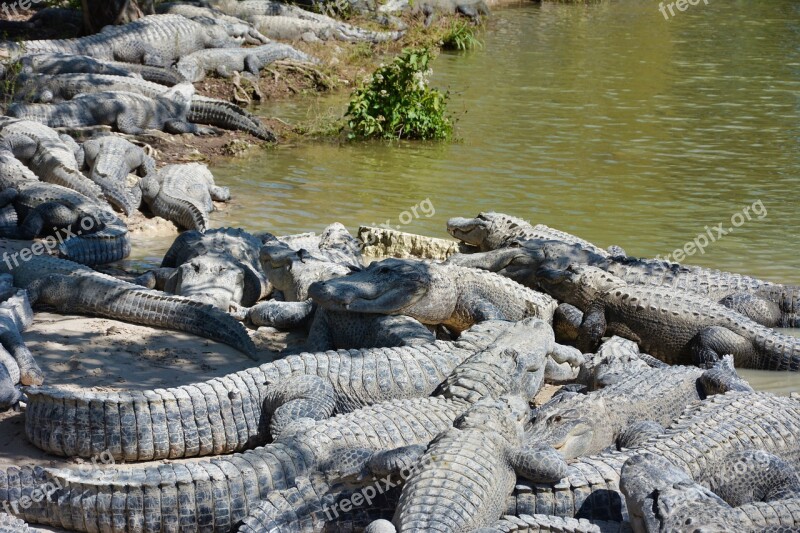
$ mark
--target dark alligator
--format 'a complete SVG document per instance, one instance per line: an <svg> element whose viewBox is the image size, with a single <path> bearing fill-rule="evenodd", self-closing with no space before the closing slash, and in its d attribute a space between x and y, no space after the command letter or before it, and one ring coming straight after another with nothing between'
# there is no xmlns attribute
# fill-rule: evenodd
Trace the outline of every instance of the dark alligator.
<svg viewBox="0 0 800 533"><path fill-rule="evenodd" d="M455 264L488 270L502 274L529 287L537 287L537 270L544 268L561 268L573 263L596 267L604 270L630 284L662 287L691 292L706 296L736 310L766 326L791 327L800 326L800 287L769 282L745 275L692 266L686 266L659 260L617 256L607 257L594 253L579 246L558 240L528 239L523 241L513 242L508 247L483 253L453 256L447 261Z"/></svg>
<svg viewBox="0 0 800 533"><path fill-rule="evenodd" d="M15 286L26 289L34 306L48 305L54 307L61 314L83 314L120 320L143 325L168 328L191 333L230 345L251 357L255 357L256 349L243 326L229 315L209 306L184 298L150 290L95 271L82 265L69 261L46 256L35 256L9 268L5 263L0 263L0 269L13 274Z"/></svg>
<svg viewBox="0 0 800 533"><path fill-rule="evenodd" d="M20 57L15 61L21 66L21 75L43 74L47 75L72 74L99 74L134 77L139 76L145 80L168 86L172 86L185 81L178 73L171 69L146 65L101 60L85 55L76 55L58 52L50 53L32 53Z"/></svg>
<svg viewBox="0 0 800 533"><path fill-rule="evenodd" d="M565 269L540 271L539 285L554 297L583 309L584 316L575 345L585 352L594 352L605 334L616 334L636 341L642 350L670 364L711 364L726 354L733 354L736 368L752 368L768 370L800 370L800 339L767 328L720 304L699 295L670 288L630 285L599 268L571 265Z"/></svg>
<svg viewBox="0 0 800 533"><path fill-rule="evenodd" d="M381 314L406 314L426 324L436 325L442 324L457 332L484 320L498 319L515 321L528 317L538 317L550 323L557 304L552 298L524 287L506 278L492 273L449 265L398 259L386 259L371 264L364 269L347 276L313 284L309 289L309 295L319 305L328 309Z"/></svg>

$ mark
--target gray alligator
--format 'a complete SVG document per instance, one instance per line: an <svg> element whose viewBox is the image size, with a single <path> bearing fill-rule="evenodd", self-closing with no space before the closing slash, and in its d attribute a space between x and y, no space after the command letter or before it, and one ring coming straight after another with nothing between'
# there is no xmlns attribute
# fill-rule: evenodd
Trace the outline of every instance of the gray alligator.
<svg viewBox="0 0 800 533"><path fill-rule="evenodd" d="M230 46L235 46L241 43L244 37L241 33L230 34L224 26L202 24L178 15L154 15L145 17L131 23L119 26L107 26L99 33L78 39L56 40L24 41L19 43L5 42L0 43L0 55L13 56L34 53L66 53L78 55L87 55L100 60L111 60L167 67L179 58L200 49Z"/></svg>
<svg viewBox="0 0 800 533"><path fill-rule="evenodd" d="M102 92L77 96L69 101L53 104L14 104L8 108L8 116L36 121L53 128L74 128L107 125L122 133L133 134L141 134L147 129L157 129L172 133L217 134L218 130L188 122L188 115L194 90L191 84L179 84L167 90L163 95L151 98L136 93L120 91L114 92Z"/></svg>
<svg viewBox="0 0 800 533"><path fill-rule="evenodd" d="M18 58L15 62L21 66L21 74L25 76L36 74L52 75L67 74L100 74L120 76L139 77L146 80L168 86L172 86L187 81L172 69L167 68L112 61L104 61L85 55L76 55L65 53L53 52L27 54Z"/></svg>
<svg viewBox="0 0 800 533"><path fill-rule="evenodd" d="M800 423L800 404L797 400L764 393L730 392L708 398L691 406L663 433L632 450L606 452L596 456L585 457L569 463L567 475L556 484L530 484L521 479L516 489L515 507L508 506L507 513L513 515L541 513L551 515L602 520L621 521L628 516L622 495L619 490L619 478L622 467L626 460L639 453L649 452L663 457L684 469L695 479L700 479L709 465L728 455L750 449L762 449L794 464L800 460L796 437Z"/></svg>
<svg viewBox="0 0 800 533"><path fill-rule="evenodd" d="M269 43L269 39L262 35L249 23L241 19L225 14L221 11L209 6L207 2L203 2L204 5L193 5L181 2L163 2L156 6L156 12L160 14L168 14L179 15L207 25L219 25L225 28L230 35L243 35L247 44L258 45Z"/></svg>
<svg viewBox="0 0 800 533"><path fill-rule="evenodd" d="M625 447L633 447L633 439L645 440L637 432L649 435L654 426L643 427L639 425L646 421L666 427L684 411L689 404L729 390L752 391L751 387L737 376L729 356L707 371L693 367L648 368L629 373L626 379L589 394L562 393L538 408L535 417L526 431L528 442L544 443L554 446L566 460L598 453L625 438Z"/></svg>
<svg viewBox="0 0 800 533"><path fill-rule="evenodd" d="M138 183L132 187L128 186L127 179L129 174L134 173L141 177L155 173L155 160L144 152L142 148L133 144L126 140L112 135L106 135L87 140L83 145L85 164L89 172L89 178L100 186L106 199L113 205L129 216L138 208L141 202L142 193Z"/></svg>
<svg viewBox="0 0 800 533"><path fill-rule="evenodd" d="M386 42L399 39L405 32L397 31L375 32L345 23L324 15L305 10L299 7L268 0L247 0L238 2L234 1L218 2L217 8L225 13L251 22L258 30L269 38L295 40L307 33L312 33L319 39L333 38L344 41Z"/></svg>
<svg viewBox="0 0 800 533"><path fill-rule="evenodd" d="M185 232L177 237L165 255L160 268L141 277L137 282L145 286L188 297L214 306L227 311L232 304L251 306L268 295L271 290L259 263L260 240L242 229L236 228L220 228L201 232L194 230Z"/></svg>
<svg viewBox="0 0 800 533"><path fill-rule="evenodd" d="M745 275L692 266L686 266L659 260L617 256L609 257L599 255L574 244L556 240L528 239L504 248L482 253L460 255L451 257L447 262L498 272L528 287L537 287L537 270L549 268L561 268L573 263L600 268L630 284L657 286L700 294L734 309L765 326L793 327L799 325L800 301L800 287L769 282Z"/></svg>
<svg viewBox="0 0 800 533"><path fill-rule="evenodd" d="M576 345L585 352L593 352L605 334L615 334L634 340L645 351L670 364L714 363L724 354L733 354L736 368L751 368L771 370L800 370L800 339L767 328L720 304L701 296L668 288L630 285L598 268L572 265L564 269L541 271L540 284L550 295L586 311L579 330Z"/></svg>
<svg viewBox="0 0 800 533"><path fill-rule="evenodd" d="M316 423L298 423L293 431L272 444L248 452L220 457L211 460L138 466L116 466L97 473L83 473L72 470L13 468L0 473L0 504L49 482L62 487L51 500L35 503L20 513L26 520L84 531L111 524L121 531L174 529L180 522L187 528L214 531L228 531L249 514L273 491L292 488L298 478L308 476L326 465L336 468L349 451L363 450L373 455L403 447L424 445L447 428L476 401L517 391L529 391L541 381L547 348L542 336L552 338L552 332L546 324L536 322L510 325L499 343L517 346L516 356L490 348L494 356L473 358L460 365L459 379L453 379L443 391L444 396L387 401ZM476 388L486 371L493 371L498 379ZM533 368L523 361L539 362L539 368ZM222 426L210 425L218 432ZM203 416L212 415L209 411L202 411ZM127 434L133 427L126 424Z"/></svg>
<svg viewBox="0 0 800 533"><path fill-rule="evenodd" d="M19 80L16 97L27 102L57 103L86 94L121 91L136 93L149 98L156 98L170 95L174 90L157 83L133 77L104 74L67 73L56 75L42 75L23 77ZM190 123L208 125L230 130L244 131L260 139L274 142L275 138L273 133L266 129L259 119L236 105L222 100L205 97L194 94L186 117Z"/></svg>
<svg viewBox="0 0 800 533"><path fill-rule="evenodd" d="M712 474L717 486L710 489L697 481L690 473L670 460L651 453L643 453L630 458L623 467L621 486L629 510L633 532L699 531L719 532L738 531L796 531L800 524L797 508L800 503L800 478L794 465L762 450L746 450L723 458L724 465Z"/></svg>
<svg viewBox="0 0 800 533"><path fill-rule="evenodd" d="M610 253L591 243L573 235L554 229L542 224L534 226L522 219L500 213L490 212L483 212L474 218L464 218L458 217L449 219L447 223L447 230L455 238L483 252L503 248L519 240L536 239L555 240L578 245L592 252L605 257Z"/></svg>
<svg viewBox="0 0 800 533"><path fill-rule="evenodd" d="M10 152L20 161L26 164L37 177L42 181L70 188L92 199L99 199L102 195L101 189L81 173L73 149L52 129L35 121L27 120L5 120L0 125L0 146ZM3 176L2 181L4 186L15 186L12 176Z"/></svg>
<svg viewBox="0 0 800 533"><path fill-rule="evenodd" d="M198 303L188 299L150 290L97 272L82 265L65 260L46 256L35 256L9 268L3 262L0 267L13 275L15 286L26 289L34 306L50 305L63 314L76 313L115 319L150 326L168 328L191 333L230 345L251 357L255 357L255 348L245 329L230 316L210 306Z"/></svg>
<svg viewBox="0 0 800 533"><path fill-rule="evenodd" d="M455 343L440 341L427 345L411 347L332 351L291 355L277 361L208 381L175 388L117 393L92 393L45 388L30 389L26 428L29 440L44 450L57 455L91 457L108 448L115 458L131 461L199 456L240 451L266 441L269 416L263 409L271 384L283 383L293 376L312 375L329 382L335 395L335 412L346 413L367 405L393 398L412 398L429 396L455 367L493 343L508 324L487 322L469 330ZM135 413L138 432L121 432L118 413ZM91 418L97 422L86 432L77 430L91 408L95 410Z"/></svg>
<svg viewBox="0 0 800 533"><path fill-rule="evenodd" d="M25 239L45 237L45 243L32 246L33 252L41 254L44 250L85 265L98 265L121 260L128 256L131 250L130 238L127 227L110 209L107 205L94 201L71 189L52 184L35 181L22 181L13 188L4 189L3 193L9 193L20 224L18 230L19 236ZM19 254L6 263L17 265L20 256L25 262L25 255Z"/></svg>
<svg viewBox="0 0 800 533"><path fill-rule="evenodd" d="M491 319L518 320L535 316L551 323L557 303L546 295L531 290L496 274L455 266L400 259L385 259L371 264L363 270L347 276L313 284L308 293L317 304L328 309L372 313L408 315L425 324L442 324L458 333L478 322Z"/></svg>
<svg viewBox="0 0 800 533"><path fill-rule="evenodd" d="M219 187L215 185L213 176L205 165L198 163L163 166L154 176L149 176L141 180L143 199L154 214L175 223L179 228L205 231L209 225L209 213L214 210L213 201L228 201L231 193L227 187Z"/></svg>
<svg viewBox="0 0 800 533"><path fill-rule="evenodd" d="M315 62L311 57L289 45L272 42L268 44L253 48L234 48L201 50L185 56L178 61L176 68L181 75L188 80L194 82L202 81L205 77L207 72L216 72L220 77L228 78L232 76L234 72L248 72L257 78L260 74L260 70L265 66L280 59L289 59L304 62Z"/></svg>

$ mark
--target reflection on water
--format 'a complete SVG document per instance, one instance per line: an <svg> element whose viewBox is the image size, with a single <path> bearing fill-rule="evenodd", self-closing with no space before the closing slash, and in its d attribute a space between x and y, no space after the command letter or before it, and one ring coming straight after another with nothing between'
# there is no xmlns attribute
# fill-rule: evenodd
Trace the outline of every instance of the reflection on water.
<svg viewBox="0 0 800 533"><path fill-rule="evenodd" d="M618 243L634 256L664 256L720 224L730 229L733 216L760 200L768 216L752 219L684 261L800 284L799 204L800 138L797 97L800 92L800 7L792 0L721 2L698 6L665 21L656 4L639 0L622 0L587 6L545 4L496 11L489 28L484 49L466 54L443 54L434 63L434 83L450 89L460 142L452 144L370 143L283 146L215 167L218 182L231 187L236 201L231 209L214 217L214 223L282 233L316 230L335 220L351 228L397 218L401 212L429 197L435 207L435 216L413 219L407 231L443 236L446 218L472 215L482 210L504 211L568 231L604 246ZM261 110L289 121L304 117L311 103L301 100ZM342 97L314 102L313 112L344 108ZM139 257L151 256L166 243L154 241L135 250Z"/></svg>

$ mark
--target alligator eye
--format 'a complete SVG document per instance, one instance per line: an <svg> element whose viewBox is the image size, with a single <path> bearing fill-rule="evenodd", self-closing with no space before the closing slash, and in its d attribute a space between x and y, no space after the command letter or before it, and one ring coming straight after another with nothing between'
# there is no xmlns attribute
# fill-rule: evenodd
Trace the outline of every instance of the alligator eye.
<svg viewBox="0 0 800 533"><path fill-rule="evenodd" d="M560 422L562 419L562 417L558 415L555 415L551 420L556 423Z"/></svg>

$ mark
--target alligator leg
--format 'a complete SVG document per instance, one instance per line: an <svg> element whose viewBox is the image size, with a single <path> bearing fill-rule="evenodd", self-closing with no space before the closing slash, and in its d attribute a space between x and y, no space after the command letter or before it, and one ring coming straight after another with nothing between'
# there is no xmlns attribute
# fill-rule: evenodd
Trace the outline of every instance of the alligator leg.
<svg viewBox="0 0 800 533"><path fill-rule="evenodd" d="M517 474L532 481L542 483L555 483L567 475L568 465L559 452L551 446L546 444L536 444L523 447L515 450L511 450L509 460Z"/></svg>
<svg viewBox="0 0 800 533"><path fill-rule="evenodd" d="M576 346L584 353L595 353L600 344L601 340L605 333L607 328L607 324L605 314L605 310L601 302L595 302L590 304L585 313L576 339Z"/></svg>
<svg viewBox="0 0 800 533"><path fill-rule="evenodd" d="M333 413L336 402L334 389L329 381L314 375L300 375L283 380L278 384L265 383L265 385L273 385L264 401L264 414L271 417L269 428L273 440L285 435L289 426L292 422L303 418L315 420L323 420L329 418Z"/></svg>
<svg viewBox="0 0 800 533"><path fill-rule="evenodd" d="M5 349L13 356L19 366L20 374L20 382L24 385L41 385L44 380L44 374L24 342L16 325L11 317L0 315L0 342Z"/></svg>
<svg viewBox="0 0 800 533"><path fill-rule="evenodd" d="M258 327L263 326L274 327L280 329L294 329L302 327L306 325L313 315L314 307L312 301L298 302L284 302L272 300L260 303L250 308L247 312L247 317L253 325Z"/></svg>
<svg viewBox="0 0 800 533"><path fill-rule="evenodd" d="M184 121L174 119L166 122L164 126L165 132L175 134L191 133L197 135L206 135L217 136L222 134L224 131L214 127L198 125Z"/></svg>
<svg viewBox="0 0 800 533"><path fill-rule="evenodd" d="M778 304L755 295L746 293L736 293L727 296L718 302L719 303L734 310L747 317L759 323L768 327L777 327L781 321L782 313Z"/></svg>
<svg viewBox="0 0 800 533"><path fill-rule="evenodd" d="M703 367L710 367L721 359L724 354L732 354L735 360L737 355L742 354L746 354L753 348L748 340L728 329L720 326L712 326L702 330L689 342L694 364Z"/></svg>
<svg viewBox="0 0 800 533"><path fill-rule="evenodd" d="M616 443L617 449L634 448L640 446L652 437L665 433L665 428L654 421L646 420L633 423L623 430L617 438Z"/></svg>
<svg viewBox="0 0 800 533"><path fill-rule="evenodd" d="M583 313L576 307L569 304L563 303L559 305L554 314L553 323L553 327L556 337L556 341L560 343L574 342L578 335L578 331L583 320Z"/></svg>

